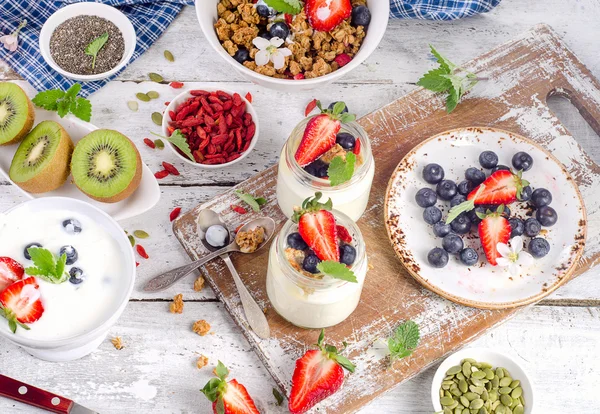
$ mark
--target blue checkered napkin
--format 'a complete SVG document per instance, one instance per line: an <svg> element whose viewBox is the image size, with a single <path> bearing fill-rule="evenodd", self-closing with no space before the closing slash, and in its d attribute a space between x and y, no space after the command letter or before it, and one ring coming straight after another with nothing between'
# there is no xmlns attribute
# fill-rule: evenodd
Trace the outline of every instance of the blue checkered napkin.
<svg viewBox="0 0 600 414"><path fill-rule="evenodd" d="M498 5L501 0L390 0L390 17L395 18L438 20L452 20L472 16L476 14L488 12Z"/></svg>
<svg viewBox="0 0 600 414"><path fill-rule="evenodd" d="M0 45L0 57L4 60L20 75L28 81L38 90L42 90L59 88L66 90L76 81L63 77L46 64L39 51L39 33L44 22L57 10L67 3L72 3L80 0L55 1L43 0L0 0L0 35L11 34L23 19L27 19L27 25L20 32L18 49L14 52L9 51ZM185 0L175 2L155 0L104 0L103 3L116 6L131 20L137 35L137 45L131 60L133 61L146 51L160 36L181 10ZM98 90L107 83L109 79L98 81L82 82L81 96L86 96Z"/></svg>

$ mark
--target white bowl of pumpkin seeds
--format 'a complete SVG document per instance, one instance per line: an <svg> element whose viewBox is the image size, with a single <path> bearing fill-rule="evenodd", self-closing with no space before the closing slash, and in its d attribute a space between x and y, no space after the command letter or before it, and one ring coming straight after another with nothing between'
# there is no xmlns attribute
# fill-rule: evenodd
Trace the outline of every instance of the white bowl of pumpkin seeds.
<svg viewBox="0 0 600 414"><path fill-rule="evenodd" d="M433 379L431 393L434 411L441 414L529 414L534 413L535 398L533 384L530 378L520 364L513 358L503 353L483 348L468 348L459 351L448 357L438 368Z"/></svg>

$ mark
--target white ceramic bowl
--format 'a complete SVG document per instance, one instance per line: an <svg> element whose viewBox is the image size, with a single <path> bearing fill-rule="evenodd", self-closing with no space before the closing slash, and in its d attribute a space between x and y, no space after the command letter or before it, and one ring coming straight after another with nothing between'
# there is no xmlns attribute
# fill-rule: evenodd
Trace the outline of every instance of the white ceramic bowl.
<svg viewBox="0 0 600 414"><path fill-rule="evenodd" d="M57 340L37 340L16 335L10 332L6 324L0 325L0 337L12 342L22 348L35 357L49 361L67 361L81 358L95 350L105 339L109 329L114 325L126 307L133 289L136 272L136 266L134 254L128 239L122 228L109 215L97 208L85 202L69 198L56 197L29 200L3 213L9 216L12 211L25 209L32 213L51 210L71 211L91 219L105 230L117 243L124 262L127 288L121 292L119 298L111 312L107 312L107 318L100 324L87 331L68 338Z"/></svg>
<svg viewBox="0 0 600 414"><path fill-rule="evenodd" d="M227 62L247 79L261 86L285 92L294 92L312 90L323 86L346 75L364 62L367 58L378 46L387 28L390 10L389 1L385 0L371 0L367 2L372 18L364 40L358 53L347 65L329 74L316 78L300 80L274 78L260 74L247 68L232 58L222 46L216 34L214 24L218 20L217 9L218 0L196 0L196 15L205 37L214 50Z"/></svg>
<svg viewBox="0 0 600 414"><path fill-rule="evenodd" d="M251 103L245 98L243 94L238 93L246 104L246 112L251 114L255 127L255 132L250 145L246 151L238 158L230 162L222 164L212 165L201 164L191 160L189 158L182 155L176 150L174 146L169 143L166 144L180 160L196 167L206 169L218 169L236 164L246 157L254 148L257 142L259 134L259 123L257 114ZM169 111L175 111L175 109L186 101L192 96L189 89L188 90L181 93L171 100L164 113L162 124L162 132L163 136L168 137L168 128L170 120ZM192 90L202 90L209 92L220 90L232 96L236 92L220 88L215 88L214 85L201 84Z"/></svg>
<svg viewBox="0 0 600 414"><path fill-rule="evenodd" d="M534 386L529 376L519 363L511 357L503 353L489 349L483 348L466 348L455 353L446 358L438 368L432 381L431 394L432 401L435 413L443 410L439 400L439 392L444 377L449 368L460 364L461 360L468 358L472 358L480 362L486 362L492 365L494 368L499 367L505 368L509 371L513 378L521 381L520 385L523 389L523 394L525 401L525 414L530 414L534 412L535 404L535 395Z"/></svg>
<svg viewBox="0 0 600 414"><path fill-rule="evenodd" d="M134 52L136 45L136 35L135 30L131 22L122 12L115 8L101 3L89 2L82 2L73 4L63 7L58 10L48 18L42 27L39 40L40 50L43 57L48 64L56 71L62 75L69 78L81 81L92 81L106 78L111 76L123 68L130 60ZM100 17L110 21L121 31L124 41L124 53L122 58L118 65L109 71L92 75L88 75L74 74L66 71L57 65L50 53L50 39L55 29L66 20L81 15L91 15Z"/></svg>

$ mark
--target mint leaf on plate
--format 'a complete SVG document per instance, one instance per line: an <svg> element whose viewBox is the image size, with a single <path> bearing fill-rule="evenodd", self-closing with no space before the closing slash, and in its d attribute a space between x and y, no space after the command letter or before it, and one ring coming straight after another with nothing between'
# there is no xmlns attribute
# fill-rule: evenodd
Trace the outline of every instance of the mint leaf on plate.
<svg viewBox="0 0 600 414"><path fill-rule="evenodd" d="M58 104L58 100L65 96L65 92L59 89L55 89L53 90L49 90L38 93L32 100L35 105L44 109L52 111L56 111Z"/></svg>
<svg viewBox="0 0 600 414"><path fill-rule="evenodd" d="M260 207L265 204L266 204L267 200L261 196L257 198L248 193L244 193L243 191L239 190L235 190L234 194L241 200L247 204L256 212L260 211Z"/></svg>
<svg viewBox="0 0 600 414"><path fill-rule="evenodd" d="M347 152L345 161L341 156L337 156L333 158L328 168L328 175L330 182L331 186L336 186L348 181L351 179L354 173L354 169L356 158L355 154L351 152Z"/></svg>
<svg viewBox="0 0 600 414"><path fill-rule="evenodd" d="M88 122L90 121L91 117L92 106L89 100L77 96L81 88L81 84L75 83L65 92L59 89L56 89L39 92L31 101L37 106L50 111L56 111L61 118L65 116L70 112L78 118Z"/></svg>
<svg viewBox="0 0 600 414"><path fill-rule="evenodd" d="M354 273L345 265L341 263L334 261L322 261L317 265L317 269L321 272L330 277L337 279L343 280L354 283L359 283Z"/></svg>

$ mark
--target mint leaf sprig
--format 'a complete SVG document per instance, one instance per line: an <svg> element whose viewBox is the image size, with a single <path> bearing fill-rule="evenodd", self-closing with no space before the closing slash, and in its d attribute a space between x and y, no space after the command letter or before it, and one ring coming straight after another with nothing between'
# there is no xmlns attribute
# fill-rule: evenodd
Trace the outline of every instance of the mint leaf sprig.
<svg viewBox="0 0 600 414"><path fill-rule="evenodd" d="M416 84L434 92L441 93L447 92L446 105L447 113L451 113L456 107L464 94L474 86L480 79L474 74L456 65L442 55L430 44L431 53L433 54L440 66L427 72L418 81ZM464 76L456 72L465 72Z"/></svg>
<svg viewBox="0 0 600 414"><path fill-rule="evenodd" d="M346 182L350 180L354 174L356 158L355 154L351 152L347 152L346 154L345 161L341 156L337 156L332 159L330 164L328 168L328 175L330 182L331 186L337 186Z"/></svg>
<svg viewBox="0 0 600 414"><path fill-rule="evenodd" d="M241 190L235 190L234 194L241 200L250 206L255 212L259 212L262 205L266 204L267 200L262 197L255 197L249 193L245 193Z"/></svg>
<svg viewBox="0 0 600 414"><path fill-rule="evenodd" d="M28 275L38 277L50 283L57 284L67 281L68 275L65 271L67 256L64 254L57 258L53 253L46 249L37 247L30 247L27 250L35 266L26 268L25 271Z"/></svg>
<svg viewBox="0 0 600 414"><path fill-rule="evenodd" d="M53 89L40 92L31 100L35 105L44 109L57 112L62 119L70 112L78 118L88 122L91 120L92 106L89 100L77 96L81 88L81 84L75 83L66 92L59 89Z"/></svg>
<svg viewBox="0 0 600 414"><path fill-rule="evenodd" d="M408 320L396 328L394 333L388 340L388 348L390 352L390 366L396 360L404 358L411 355L418 345L420 340L420 332L418 324L410 320Z"/></svg>
<svg viewBox="0 0 600 414"><path fill-rule="evenodd" d="M109 38L109 34L105 32L90 43L89 43L85 49L85 54L93 57L92 62L92 69L94 69L97 56L99 52L105 45Z"/></svg>
<svg viewBox="0 0 600 414"><path fill-rule="evenodd" d="M322 261L317 265L317 269L324 274L332 278L338 279L353 283L358 283L356 276L347 266L342 263L335 261Z"/></svg>
<svg viewBox="0 0 600 414"><path fill-rule="evenodd" d="M171 135L170 137L165 137L159 134L152 132L150 133L163 139L165 139L176 147L184 153L184 155L194 162L197 162L193 155L190 148L186 138L180 130L176 129Z"/></svg>
<svg viewBox="0 0 600 414"><path fill-rule="evenodd" d="M265 0L265 3L270 7L281 13L285 13L293 15L299 14L302 10L302 3L298 0Z"/></svg>

